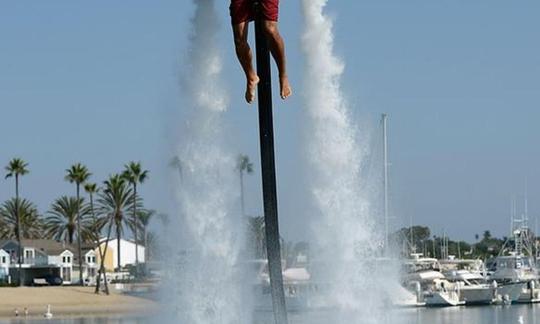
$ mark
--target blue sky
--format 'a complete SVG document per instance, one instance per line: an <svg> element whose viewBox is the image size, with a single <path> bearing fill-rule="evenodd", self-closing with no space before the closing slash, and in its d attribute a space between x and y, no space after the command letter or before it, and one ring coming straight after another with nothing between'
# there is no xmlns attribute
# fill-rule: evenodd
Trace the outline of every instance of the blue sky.
<svg viewBox="0 0 540 324"><path fill-rule="evenodd" d="M444 230L459 238L473 240L474 234L488 228L500 236L508 233L510 196L523 194L527 180L531 218L540 215L540 155L539 98L540 84L539 3L534 1L509 2L496 0L458 1L345 1L331 0L326 11L335 19L336 53L346 61L344 89L359 124L368 121L376 131L380 112L390 114L390 128L392 212L397 222L428 224L439 234ZM22 179L22 192L44 211L55 197L74 192L74 187L63 181L64 169L81 160L94 172L93 181L102 181L107 175L119 171L129 160L139 160L152 172L148 183L141 188L149 207L164 211L171 207L167 163L175 141L171 111L179 109L179 82L193 8L192 2L187 0L131 1L0 1L0 161L3 165L15 155L29 161L31 173ZM306 218L296 196L298 186L291 182L298 167L301 138L297 131L302 103L302 53L300 47L302 18L299 0L281 0L281 29L287 43L291 79L297 95L276 107L276 136L283 233L290 238L300 237ZM244 80L234 57L228 20L228 0L216 1L221 14L224 73L232 100L228 118L237 138L236 151L248 153L258 167L258 140L255 108L244 105L242 98ZM253 214L261 213L259 175L257 171L248 181L248 211ZM0 182L0 201L13 195L12 180Z"/></svg>

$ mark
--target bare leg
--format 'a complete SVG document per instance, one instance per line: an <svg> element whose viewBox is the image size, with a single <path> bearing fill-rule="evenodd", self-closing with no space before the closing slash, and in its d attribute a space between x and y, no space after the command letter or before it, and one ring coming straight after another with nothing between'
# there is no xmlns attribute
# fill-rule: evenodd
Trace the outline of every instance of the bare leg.
<svg viewBox="0 0 540 324"><path fill-rule="evenodd" d="M248 43L248 36L249 22L243 22L236 25L233 25L234 39L236 51L237 56L239 61L246 76L247 83L246 88L245 98L248 103L252 103L255 98L255 93L257 85L259 82L259 78L253 67L252 62L252 52Z"/></svg>
<svg viewBox="0 0 540 324"><path fill-rule="evenodd" d="M292 90L288 78L286 68L286 64L285 47L284 42L279 32L277 22L273 21L265 21L264 24L265 30L269 43L270 50L278 67L280 83L280 95L282 99L286 99L292 94Z"/></svg>

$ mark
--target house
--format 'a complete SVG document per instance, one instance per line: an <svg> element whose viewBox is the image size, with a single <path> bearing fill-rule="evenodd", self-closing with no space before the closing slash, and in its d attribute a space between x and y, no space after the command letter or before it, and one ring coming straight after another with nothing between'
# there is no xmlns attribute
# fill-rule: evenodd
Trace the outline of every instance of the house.
<svg viewBox="0 0 540 324"><path fill-rule="evenodd" d="M83 273L83 278L92 278L96 276L97 275L97 271L99 268L99 264L97 261L97 256L96 252L97 251L92 248L86 248L83 250L84 256L84 260L83 264L84 268Z"/></svg>
<svg viewBox="0 0 540 324"><path fill-rule="evenodd" d="M118 266L118 239L110 239L108 245L105 243L108 241L105 239L101 239L98 248L95 249L95 253L97 257L98 264L101 262L99 253L99 249L104 252L106 244L107 248L105 256L104 265L106 271L114 271ZM123 239L120 239L120 266L124 267L128 265L134 265L136 262L135 243L131 241ZM140 264L145 263L145 247L139 244L138 247L138 260Z"/></svg>
<svg viewBox="0 0 540 324"><path fill-rule="evenodd" d="M9 275L10 255L5 250L1 249L0 250L0 282L9 282Z"/></svg>
<svg viewBox="0 0 540 324"><path fill-rule="evenodd" d="M41 278L49 275L62 277L64 284L68 284L77 283L79 271L78 259L76 256L77 250L74 246L58 241L46 239L26 240L21 240L22 250L22 263L21 267L22 277L24 285L32 285L34 278ZM17 240L4 240L0 242L0 249L6 252L9 260L8 273L11 278L11 282L18 282L19 274L19 266L18 262L19 246ZM83 268L83 279L88 276L95 276L97 267L94 249L86 247L83 251L84 255Z"/></svg>

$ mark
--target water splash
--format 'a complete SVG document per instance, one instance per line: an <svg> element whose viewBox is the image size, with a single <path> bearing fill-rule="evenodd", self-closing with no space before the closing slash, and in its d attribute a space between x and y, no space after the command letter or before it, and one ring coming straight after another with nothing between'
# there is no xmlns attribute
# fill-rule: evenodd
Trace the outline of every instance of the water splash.
<svg viewBox="0 0 540 324"><path fill-rule="evenodd" d="M305 104L308 159L313 201L318 215L317 220L313 222L313 230L318 262L325 264L323 272L319 269L316 279L327 283L327 288L324 294L324 305L341 309L345 313L352 312L357 320L361 315L364 321L378 322L375 310L383 306L377 285L374 256L379 247L380 237L375 234L375 227L370 203L374 188L363 173L362 169L370 152L367 131L361 134L350 115L350 109L342 93L340 80L346 66L334 53L334 38L332 28L332 21L322 12L328 0L302 0L305 22L302 43L306 58L305 81L306 91Z"/></svg>
<svg viewBox="0 0 540 324"><path fill-rule="evenodd" d="M246 309L237 269L237 265L242 239L242 229L240 216L237 212L238 190L235 168L235 159L227 143L224 119L228 101L220 81L222 65L218 48L219 17L215 9L214 0L195 0L195 14L191 24L193 28L182 87L187 102L182 108L181 140L176 152L181 162L182 178L177 187L178 215L169 226L173 229L182 229L187 233L185 238L175 233L168 245L170 259L166 268L173 269L167 279L165 299L174 310L169 322L203 324L236 324L245 322Z"/></svg>

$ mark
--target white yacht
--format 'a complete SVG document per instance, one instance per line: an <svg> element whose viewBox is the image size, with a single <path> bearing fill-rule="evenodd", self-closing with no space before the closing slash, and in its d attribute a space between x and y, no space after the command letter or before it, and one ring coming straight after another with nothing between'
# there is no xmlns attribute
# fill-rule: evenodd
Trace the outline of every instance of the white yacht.
<svg viewBox="0 0 540 324"><path fill-rule="evenodd" d="M404 262L404 268L403 281L406 288L417 295L417 303L425 303L426 306L454 306L464 304L460 299L459 290L459 286L446 280L444 275L440 271L441 267L438 260L434 258L425 258L420 254L411 254L412 258Z"/></svg>
<svg viewBox="0 0 540 324"><path fill-rule="evenodd" d="M489 278L498 282L502 287L509 286L515 286L519 287L519 297L512 301L520 303L535 303L540 302L540 288L538 272L537 271L532 258L527 256L514 254L509 256L499 256L497 257L489 263Z"/></svg>
<svg viewBox="0 0 540 324"><path fill-rule="evenodd" d="M502 300L504 295L499 296L498 284L488 283L484 277L478 273L472 272L469 270L453 270L455 271L450 271L445 274L448 280L459 285L460 297L467 305L474 304L490 304L499 299ZM517 299L519 295L519 290L516 290L513 297Z"/></svg>
<svg viewBox="0 0 540 324"><path fill-rule="evenodd" d="M283 269L282 270L284 291L288 310L296 311L308 308L310 305L311 296L316 292L317 287L310 283L311 276L306 268L300 267ZM255 301L255 308L259 310L272 310L272 301L270 283L267 260L260 260L253 260L248 262L251 273L249 274L253 281L253 285Z"/></svg>
<svg viewBox="0 0 540 324"><path fill-rule="evenodd" d="M487 270L483 261L478 259L455 259L452 257L447 260L440 260L441 268L446 278L452 282L459 282L461 285L461 298L468 304L510 303L515 302L519 299L523 285L522 283L508 282L503 283L494 282L494 280L488 280L487 274Z"/></svg>
<svg viewBox="0 0 540 324"><path fill-rule="evenodd" d="M461 297L461 283L457 282L458 283L451 282L445 279L435 279L433 284L424 294L424 299L427 306L455 306L464 305L465 301Z"/></svg>
<svg viewBox="0 0 540 324"><path fill-rule="evenodd" d="M500 255L488 262L487 264L490 280L496 280L498 284L507 285L518 285L520 288L520 294L518 298L515 302L522 303L535 303L540 302L540 277L533 256L534 255L532 246L535 239L528 227L528 217L527 198L525 198L524 213L520 218L516 218L516 208L515 201L512 202L512 214L511 218L512 228L512 235L504 244L502 251L505 251L505 247L510 248L509 255Z"/></svg>

